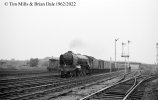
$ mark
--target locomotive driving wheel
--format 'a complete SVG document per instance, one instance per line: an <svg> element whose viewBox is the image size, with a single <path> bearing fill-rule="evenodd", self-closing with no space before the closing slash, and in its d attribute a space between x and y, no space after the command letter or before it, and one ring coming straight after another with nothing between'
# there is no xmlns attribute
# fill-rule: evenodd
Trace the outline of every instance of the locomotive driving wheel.
<svg viewBox="0 0 158 100"><path fill-rule="evenodd" d="M65 74L62 70L61 72L61 78L65 78L66 75Z"/></svg>
<svg viewBox="0 0 158 100"><path fill-rule="evenodd" d="M69 73L69 77L73 77L73 71L72 71L70 72Z"/></svg>

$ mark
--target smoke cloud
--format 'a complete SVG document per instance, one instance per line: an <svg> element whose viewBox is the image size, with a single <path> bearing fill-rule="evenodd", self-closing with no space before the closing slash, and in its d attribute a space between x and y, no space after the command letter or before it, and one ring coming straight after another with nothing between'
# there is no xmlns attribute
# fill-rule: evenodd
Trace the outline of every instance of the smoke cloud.
<svg viewBox="0 0 158 100"><path fill-rule="evenodd" d="M100 58L98 59L102 58L106 59L104 58L110 58L107 56L109 52L107 48L106 48L104 43L100 43L100 42L98 43L97 41L97 43L93 41L84 41L80 39L75 39L71 41L69 45L69 49L75 53L78 53L84 55L92 56L96 58Z"/></svg>
<svg viewBox="0 0 158 100"><path fill-rule="evenodd" d="M69 48L72 49L87 48L86 47L86 43L82 41L84 40L76 39L75 39L71 41L69 45Z"/></svg>

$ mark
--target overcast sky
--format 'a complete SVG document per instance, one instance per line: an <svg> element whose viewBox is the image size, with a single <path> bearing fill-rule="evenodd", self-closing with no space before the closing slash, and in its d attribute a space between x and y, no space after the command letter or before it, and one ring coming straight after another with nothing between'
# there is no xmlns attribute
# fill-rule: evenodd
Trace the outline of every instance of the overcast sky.
<svg viewBox="0 0 158 100"><path fill-rule="evenodd" d="M76 2L76 7L63 7L59 6L53 7L38 7L27 7L5 6L4 3L12 1L17 3L17 0L1 0L0 3L0 59L9 59L13 58L18 59L28 59L36 57L41 58L49 56L53 56L58 57L63 53L67 52L68 50L72 50L73 52L92 56L99 59L109 60L111 56L114 61L114 42L114 38L119 38L117 45L117 60L124 60L124 58L121 58L122 46L122 42L127 43L128 40L132 41L130 44L130 60L148 63L154 63L156 60L156 44L158 41L158 0L60 0L61 2L67 1L71 1ZM55 2L59 0L20 0L29 2L32 1L45 2L43 1Z"/></svg>

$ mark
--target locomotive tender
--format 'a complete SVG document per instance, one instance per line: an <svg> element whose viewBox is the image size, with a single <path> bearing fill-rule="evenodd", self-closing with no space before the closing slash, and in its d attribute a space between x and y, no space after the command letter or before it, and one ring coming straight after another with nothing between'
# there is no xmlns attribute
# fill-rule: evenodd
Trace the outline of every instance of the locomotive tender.
<svg viewBox="0 0 158 100"><path fill-rule="evenodd" d="M73 53L72 51L69 51L65 53L61 55L60 54L59 61L59 70L61 74L61 77L68 77L77 76L90 74L95 73L105 72L109 72L111 68L112 71L117 70L114 68L114 64L107 61L95 59L94 57L78 54Z"/></svg>

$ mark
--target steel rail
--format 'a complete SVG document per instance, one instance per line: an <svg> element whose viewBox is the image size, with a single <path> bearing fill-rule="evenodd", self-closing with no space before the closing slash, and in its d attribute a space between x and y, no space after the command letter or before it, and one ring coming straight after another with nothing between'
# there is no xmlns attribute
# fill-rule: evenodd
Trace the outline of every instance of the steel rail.
<svg viewBox="0 0 158 100"><path fill-rule="evenodd" d="M37 74L35 75L29 76L31 75L23 77L18 77L10 78L0 79L0 83L10 82L19 81L24 79L28 79L42 77L53 76L57 76L59 75L55 75L51 73L46 73L48 74L44 73L42 73L38 75Z"/></svg>
<svg viewBox="0 0 158 100"><path fill-rule="evenodd" d="M88 84L85 85L78 88L83 88L87 87L100 83L110 80L115 78L122 77L121 79L117 81L118 82L123 80L127 74L123 74L122 76L122 74L118 76L112 76L108 78L101 80ZM46 97L48 96L44 97L45 98L40 100L46 100L44 99L49 100L52 98L55 98L67 93L68 93L73 90L69 89L69 90L63 93L61 93L54 95L50 96ZM116 83L116 82L112 82L115 83ZM34 99L37 100L39 99Z"/></svg>
<svg viewBox="0 0 158 100"><path fill-rule="evenodd" d="M92 81L95 80L91 78L90 80L85 79L79 80L75 80L78 82L72 82L74 83L70 82L72 84L68 84L62 85L58 87L51 88L46 90L34 92L34 93L24 95L10 99L8 100L14 100L24 98L28 98L34 95L38 95L47 93L51 92L55 92L60 90L63 89L61 90L68 88L69 87L70 88L81 84L88 83L90 82L88 81Z"/></svg>
<svg viewBox="0 0 158 100"><path fill-rule="evenodd" d="M78 100L86 100L93 96L94 95L106 90L111 88L122 83L129 81L134 79L134 85L133 83L132 87L129 87L131 88L127 91L126 95L136 84L136 77L132 77L132 78L124 80L119 82L113 83L113 84L102 89L91 94L84 97Z"/></svg>
<svg viewBox="0 0 158 100"><path fill-rule="evenodd" d="M133 87L123 99L123 100L127 100L127 99L134 91L135 90L144 82L150 79L158 76L158 75L150 75L152 76L147 76Z"/></svg>
<svg viewBox="0 0 158 100"><path fill-rule="evenodd" d="M34 95L45 94L46 92L53 91L61 90L61 88L69 87L73 86L72 87L77 85L80 84L85 83L89 83L89 81L93 81L99 78L101 78L105 77L106 74L102 75L98 76L100 75L96 75L96 77L92 78L93 77L92 75L90 79L90 77L85 78L87 79L83 78L82 77L79 81L78 79L74 80L73 81L76 81L74 83L65 85L60 86L51 88L49 89L44 90L40 91L37 91L32 93L20 95L15 96L17 97L13 96L16 98L10 98L10 100L14 99L13 100L15 99L24 98L30 97ZM71 81L69 83L73 82ZM48 86L46 85L45 85L46 87ZM118 72L117 74L119 74ZM111 75L110 73L109 75Z"/></svg>
<svg viewBox="0 0 158 100"><path fill-rule="evenodd" d="M2 95L12 93L21 91L29 89L31 89L31 87L34 87L35 88L39 86L40 87L41 86L45 86L46 84L49 85L50 83L50 85L54 84L54 85L58 83L60 84L61 81L64 82L69 80L65 80L53 79L46 79L48 80L44 79L46 80L36 80L38 81L34 80L36 81L32 80L33 81L35 82L20 84L19 83L17 87L16 84L14 87L14 84L11 88L11 86L7 88L7 87L0 89L2 93L0 93L0 95ZM9 90L11 91L8 91Z"/></svg>

